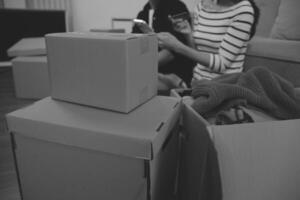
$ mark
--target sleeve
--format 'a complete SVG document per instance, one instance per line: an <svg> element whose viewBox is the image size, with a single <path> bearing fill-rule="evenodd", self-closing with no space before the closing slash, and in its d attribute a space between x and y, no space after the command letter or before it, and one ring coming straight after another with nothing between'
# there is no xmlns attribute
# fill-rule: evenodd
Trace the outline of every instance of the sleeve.
<svg viewBox="0 0 300 200"><path fill-rule="evenodd" d="M221 43L217 54L210 54L210 61L209 68L213 71L221 73L226 73L226 71L234 72L238 72L242 71L244 61L251 30L254 20L254 16L253 9L249 6L250 10L241 12L237 14L234 18L225 35Z"/></svg>

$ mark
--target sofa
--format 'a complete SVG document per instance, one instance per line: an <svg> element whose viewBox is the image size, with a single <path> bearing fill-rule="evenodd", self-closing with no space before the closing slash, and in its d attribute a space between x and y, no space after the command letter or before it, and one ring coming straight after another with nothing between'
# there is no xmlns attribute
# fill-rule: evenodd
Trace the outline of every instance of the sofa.
<svg viewBox="0 0 300 200"><path fill-rule="evenodd" d="M256 66L263 66L279 74L293 83L295 87L300 87L300 11L299 13L300 5L300 0L254 0L259 8L260 10L260 16L255 36L250 41L245 63L245 70L248 70Z"/></svg>

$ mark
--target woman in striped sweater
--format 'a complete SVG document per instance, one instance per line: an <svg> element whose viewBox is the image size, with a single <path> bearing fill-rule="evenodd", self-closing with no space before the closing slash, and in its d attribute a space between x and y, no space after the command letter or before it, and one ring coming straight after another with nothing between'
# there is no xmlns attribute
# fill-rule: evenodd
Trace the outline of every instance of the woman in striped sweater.
<svg viewBox="0 0 300 200"><path fill-rule="evenodd" d="M158 36L160 46L185 56L197 62L193 72L193 80L212 79L223 74L242 72L248 42L255 32L255 29L259 13L258 9L252 0L200 0L195 9L193 20L193 26L192 28L186 20L169 18L172 20L175 29L186 37L189 42L189 45L185 45L179 41L172 35L168 33L159 33Z"/></svg>

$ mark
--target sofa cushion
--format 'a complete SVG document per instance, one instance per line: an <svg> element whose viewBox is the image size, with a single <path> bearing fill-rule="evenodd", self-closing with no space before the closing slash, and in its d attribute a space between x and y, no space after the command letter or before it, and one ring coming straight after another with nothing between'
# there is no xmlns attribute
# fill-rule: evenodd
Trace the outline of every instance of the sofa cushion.
<svg viewBox="0 0 300 200"><path fill-rule="evenodd" d="M254 0L260 10L260 16L257 27L256 35L260 36L264 36L269 37L271 30L275 21L276 17L278 13L278 9L280 4L280 0Z"/></svg>
<svg viewBox="0 0 300 200"><path fill-rule="evenodd" d="M271 32L271 37L274 38L278 39L295 40L300 40L300 20L299 22L300 16L300 11L299 13L300 5L300 0L282 0L279 8L279 12L272 29Z"/></svg>
<svg viewBox="0 0 300 200"><path fill-rule="evenodd" d="M249 44L247 52L247 55L261 57L287 61L300 63L300 41L281 40L255 36L257 37L253 37Z"/></svg>

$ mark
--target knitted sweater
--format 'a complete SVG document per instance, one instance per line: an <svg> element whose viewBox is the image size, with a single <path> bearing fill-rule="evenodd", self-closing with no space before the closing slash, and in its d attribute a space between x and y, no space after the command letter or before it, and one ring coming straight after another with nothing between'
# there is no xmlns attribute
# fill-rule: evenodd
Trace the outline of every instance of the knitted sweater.
<svg viewBox="0 0 300 200"><path fill-rule="evenodd" d="M293 85L289 82L275 73L261 67L255 67L248 71L243 73L227 74L210 81L206 80L196 81L192 82L192 95L195 100L192 106L199 113L204 116L209 115L228 108L242 104L248 104L259 108L271 115L279 119L291 119L300 118L300 99L297 95Z"/></svg>

